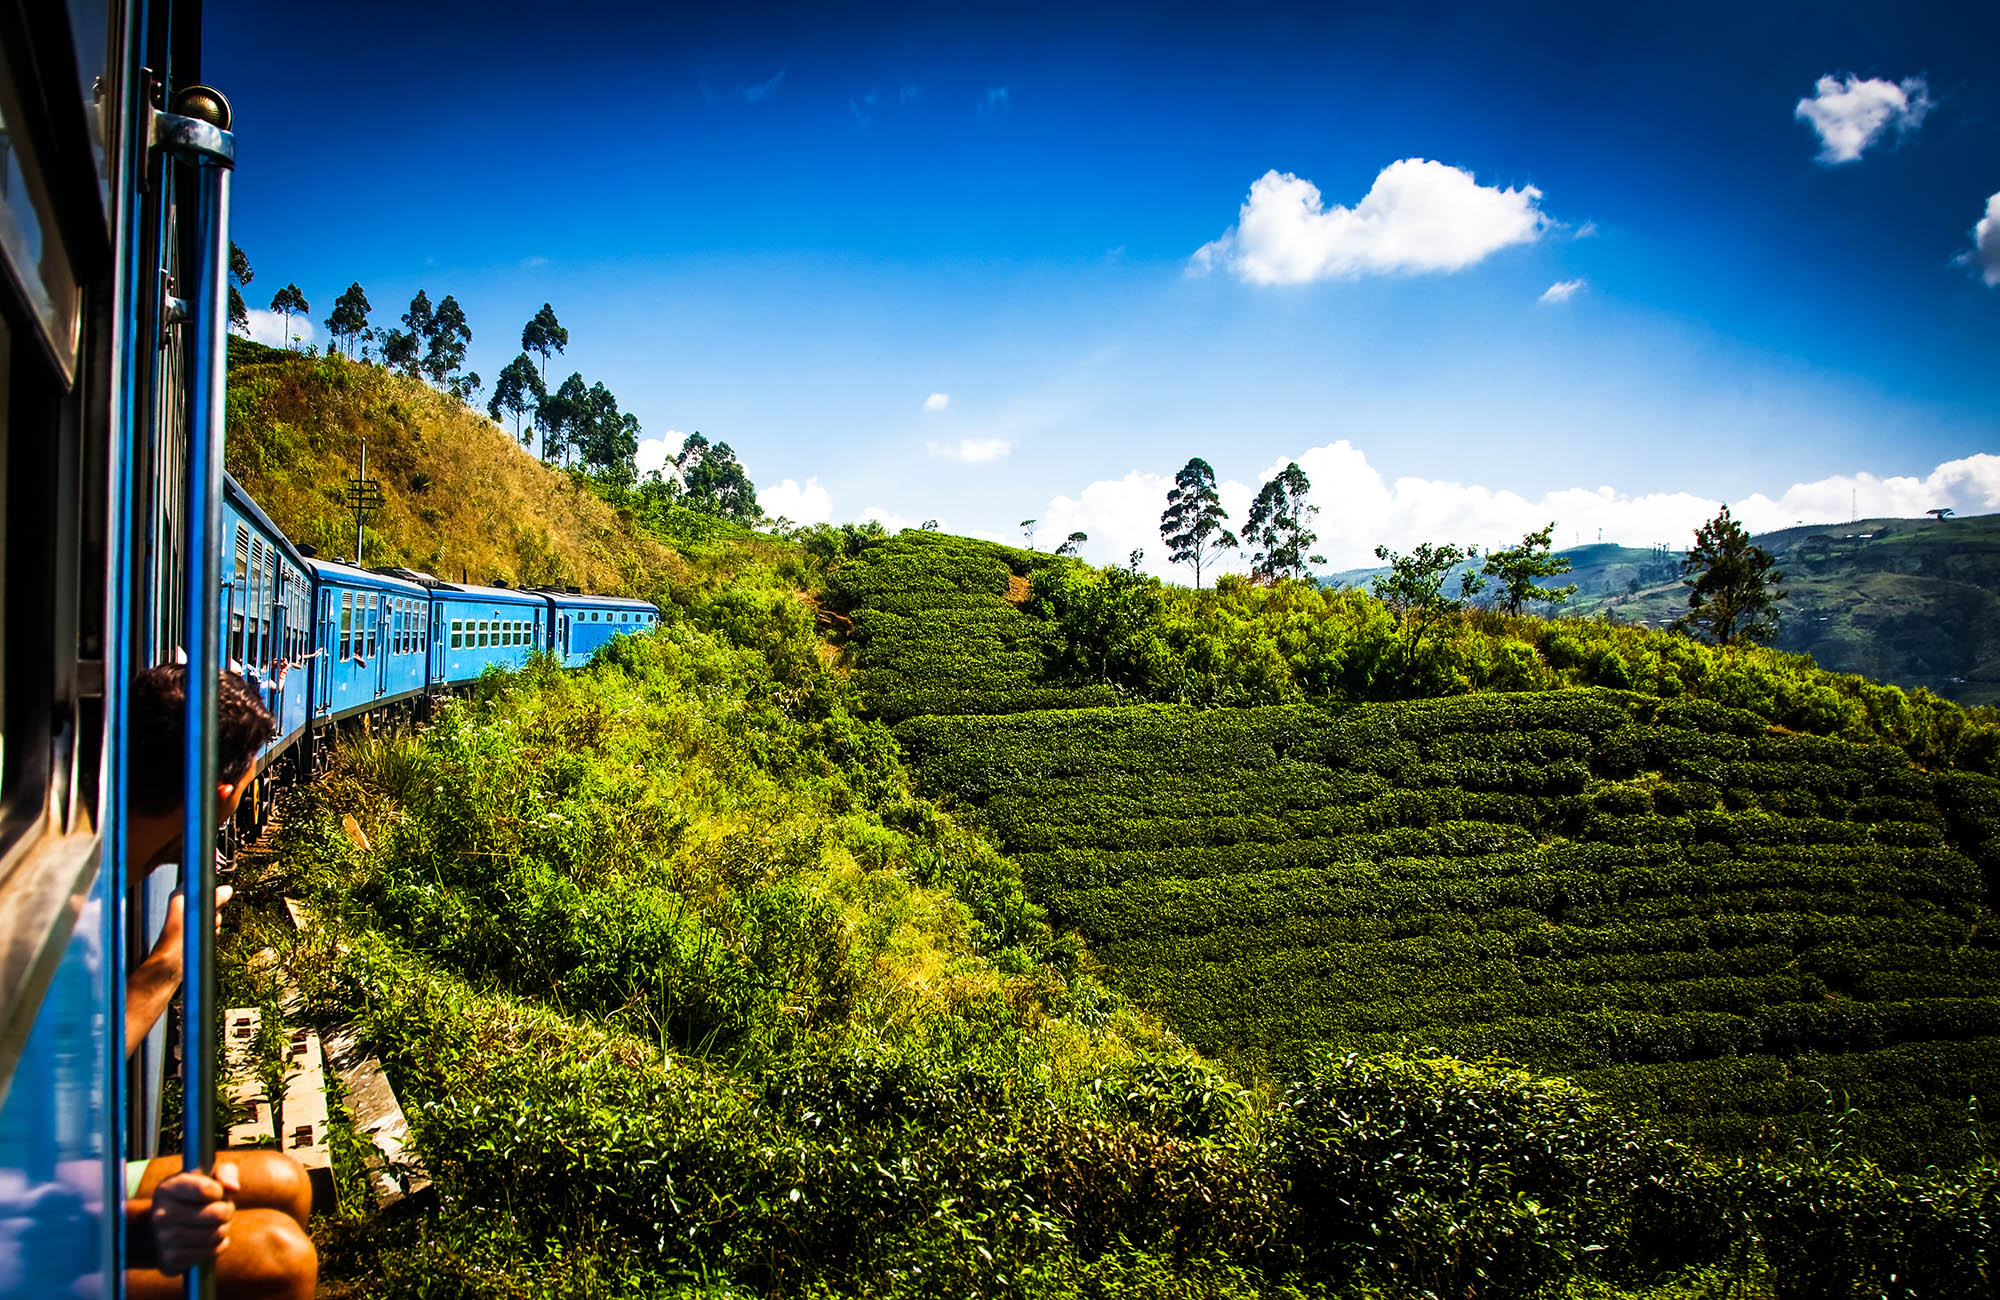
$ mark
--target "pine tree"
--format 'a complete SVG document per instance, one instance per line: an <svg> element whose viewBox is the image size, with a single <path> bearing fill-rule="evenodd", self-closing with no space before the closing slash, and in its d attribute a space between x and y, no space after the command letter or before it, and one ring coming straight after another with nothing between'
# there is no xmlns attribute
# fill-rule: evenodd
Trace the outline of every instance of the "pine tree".
<svg viewBox="0 0 2000 1300"><path fill-rule="evenodd" d="M310 311L309 303L295 283L289 283L276 293L270 303L270 310L281 313L285 322L285 343L287 350L291 349L294 340L291 332L290 319L293 314L307 315Z"/></svg>
<svg viewBox="0 0 2000 1300"><path fill-rule="evenodd" d="M1253 575L1272 580L1288 577L1306 578L1310 565L1325 565L1324 557L1309 553L1318 536L1308 528L1319 509L1305 502L1311 483L1297 462L1291 462L1275 478L1264 485L1252 504L1243 534L1244 544L1263 548L1253 556Z"/></svg>
<svg viewBox="0 0 2000 1300"><path fill-rule="evenodd" d="M1696 530L1694 545L1682 560L1683 585L1689 588L1689 610L1673 626L1724 646L1771 639L1777 632L1779 618L1777 605L1788 593L1778 586L1783 576L1771 554L1755 544L1724 503L1716 516Z"/></svg>
<svg viewBox="0 0 2000 1300"><path fill-rule="evenodd" d="M1175 487L1169 491L1160 529L1171 563L1192 565L1197 589L1201 589L1204 563L1239 546L1238 539L1223 526L1228 517L1220 503L1212 467L1200 457L1191 458L1175 478Z"/></svg>

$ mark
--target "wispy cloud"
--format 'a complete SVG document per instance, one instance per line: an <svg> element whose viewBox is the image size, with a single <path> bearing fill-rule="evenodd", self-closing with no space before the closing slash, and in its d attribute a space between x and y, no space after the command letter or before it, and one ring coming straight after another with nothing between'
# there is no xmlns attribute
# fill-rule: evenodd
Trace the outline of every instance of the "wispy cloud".
<svg viewBox="0 0 2000 1300"><path fill-rule="evenodd" d="M983 113L998 113L1008 111L1011 106L1011 97L1009 87L1005 85L987 87L977 100L977 108Z"/></svg>
<svg viewBox="0 0 2000 1300"><path fill-rule="evenodd" d="M1253 183L1234 227L1193 254L1187 270L1200 276L1219 266L1252 284L1285 285L1374 274L1457 271L1505 247L1536 240L1550 222L1539 206L1542 195L1533 185L1506 189L1478 185L1472 173L1438 162L1412 158L1393 162L1379 173L1367 194L1352 208L1326 205L1316 184L1292 174L1269 171Z"/></svg>
<svg viewBox="0 0 2000 1300"><path fill-rule="evenodd" d="M521 266L528 269L540 268L549 264L549 258L542 255L532 255L522 260Z"/></svg>
<svg viewBox="0 0 2000 1300"><path fill-rule="evenodd" d="M967 437L953 443L926 442L927 450L931 456L972 464L988 463L1004 457L1010 453L1014 445L1010 440L994 437Z"/></svg>
<svg viewBox="0 0 2000 1300"><path fill-rule="evenodd" d="M1972 231L1973 247L1960 256L1960 261L1971 266L1980 273L1985 284L1990 287L2000 287L2000 193L1996 193L1988 198L1984 215L1975 225Z"/></svg>
<svg viewBox="0 0 2000 1300"><path fill-rule="evenodd" d="M926 412L932 413L945 410L949 406L950 398L948 394L940 392L933 392L926 397L921 408Z"/></svg>
<svg viewBox="0 0 2000 1300"><path fill-rule="evenodd" d="M1539 297L1538 302L1546 304L1557 304L1566 302L1587 287L1587 283L1583 278L1553 282Z"/></svg>
<svg viewBox="0 0 2000 1300"><path fill-rule="evenodd" d="M743 85L738 92L745 101L752 104L761 103L775 94L784 80L789 70L786 66L763 82Z"/></svg>
<svg viewBox="0 0 2000 1300"><path fill-rule="evenodd" d="M1892 128L1901 135L1917 129L1933 106L1924 78L1914 77L1895 83L1887 80L1827 75L1819 78L1812 96L1797 101L1794 118L1810 123L1822 143L1818 161L1828 166L1858 161L1863 152Z"/></svg>
<svg viewBox="0 0 2000 1300"><path fill-rule="evenodd" d="M913 83L906 83L898 90L898 100L903 103L909 103L921 98L923 92L920 85Z"/></svg>

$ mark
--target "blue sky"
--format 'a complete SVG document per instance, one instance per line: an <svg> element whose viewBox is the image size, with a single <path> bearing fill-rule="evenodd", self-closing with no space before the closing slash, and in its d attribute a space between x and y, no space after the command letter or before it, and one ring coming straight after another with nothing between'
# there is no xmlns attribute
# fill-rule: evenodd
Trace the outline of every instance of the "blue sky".
<svg viewBox="0 0 2000 1300"><path fill-rule="evenodd" d="M1212 461L1237 514L1262 477L1294 458L1312 474L1327 559L1359 564L1376 542L1501 542L1556 516L1559 539L1675 543L1722 499L1762 526L1945 505L2000 510L2000 262L2000 82L1990 71L2000 20L1994 6L1739 5L1602 9L1472 4L1360 8L733 8L704 13L586 4L442 11L416 5L266 6L210 0L205 73L237 107L236 235L258 267L251 303L296 280L320 317L355 279L390 324L417 288L459 297L475 330L470 365L490 380L518 349L519 327L546 299L572 332L561 370L604 381L664 443L694 428L735 446L774 514L917 523L1010 538L1033 515L1042 545L1077 527L1101 561L1151 549L1167 480L1193 454Z"/></svg>

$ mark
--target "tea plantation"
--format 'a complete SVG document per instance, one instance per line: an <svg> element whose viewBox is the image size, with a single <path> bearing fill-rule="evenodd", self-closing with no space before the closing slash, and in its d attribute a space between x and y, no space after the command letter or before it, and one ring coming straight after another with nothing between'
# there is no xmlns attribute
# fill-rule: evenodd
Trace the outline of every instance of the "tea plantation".
<svg viewBox="0 0 2000 1300"><path fill-rule="evenodd" d="M1922 769L1902 746L1796 733L1713 701L1592 688L1480 694L1399 703L1204 709L1158 704L1028 710L1049 697L1089 706L1108 688L1050 685L1036 671L1037 623L1004 599L1023 553L904 533L881 563L845 569L871 704L891 719L920 788L982 821L1058 924L1081 932L1114 983L1200 1048L1250 1075L1289 1073L1315 1051L1435 1046L1465 1057L1499 1055L1574 1078L1714 1151L1749 1151L1824 1133L1835 1114L1847 1139L1905 1165L1965 1160L1979 1141L1969 1106L2000 1086L2000 951L1990 893L2000 865L2000 782L1971 771Z"/></svg>

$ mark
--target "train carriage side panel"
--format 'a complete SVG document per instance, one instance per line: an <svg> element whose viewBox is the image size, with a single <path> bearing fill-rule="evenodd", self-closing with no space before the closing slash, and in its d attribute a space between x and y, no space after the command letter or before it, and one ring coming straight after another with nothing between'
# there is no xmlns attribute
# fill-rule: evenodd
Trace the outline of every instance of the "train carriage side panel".
<svg viewBox="0 0 2000 1300"><path fill-rule="evenodd" d="M658 609L650 604L630 598L549 592L547 596L555 618L551 647L563 666L573 668L586 665L599 649L617 636L650 630L658 622Z"/></svg>
<svg viewBox="0 0 2000 1300"><path fill-rule="evenodd" d="M415 696L425 690L425 629L430 609L425 588L415 583L338 564L307 560L315 575L314 625L317 630L313 714L317 720L337 720Z"/></svg>
<svg viewBox="0 0 2000 1300"><path fill-rule="evenodd" d="M474 682L489 665L514 670L526 665L528 656L547 642L549 618L548 604L538 592L450 584L431 591L434 624L432 682L440 687Z"/></svg>
<svg viewBox="0 0 2000 1300"><path fill-rule="evenodd" d="M259 755L260 770L291 747L303 732L308 716L309 673L304 670L310 652L312 580L305 558L232 478L224 479L224 546L222 550L221 613L224 644L230 667L254 687L277 721L278 735Z"/></svg>

